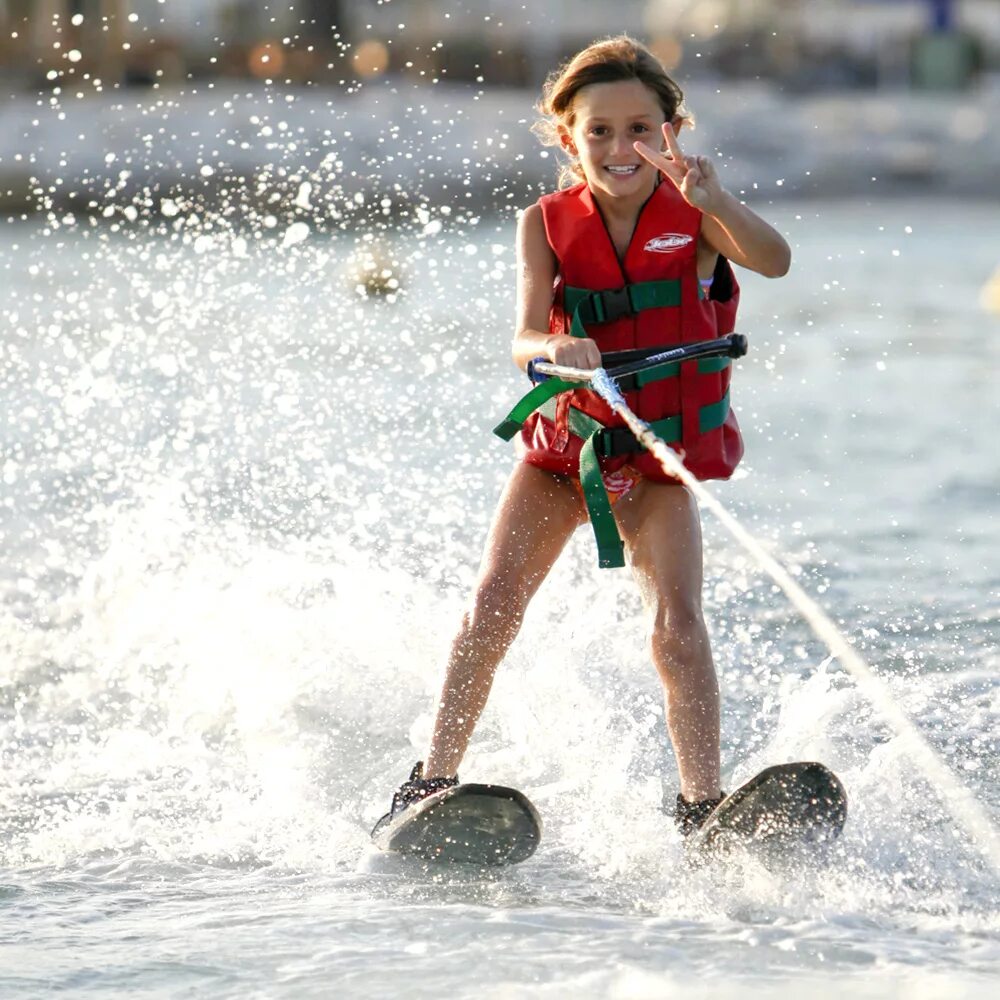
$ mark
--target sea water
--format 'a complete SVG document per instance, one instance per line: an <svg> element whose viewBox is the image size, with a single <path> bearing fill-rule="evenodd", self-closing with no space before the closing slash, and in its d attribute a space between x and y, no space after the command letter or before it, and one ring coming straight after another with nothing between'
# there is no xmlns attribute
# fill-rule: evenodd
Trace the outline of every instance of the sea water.
<svg viewBox="0 0 1000 1000"><path fill-rule="evenodd" d="M95 220L66 214L6 227L0 236L2 494L0 588L0 996L185 997L631 997L751 995L980 996L1000 971L999 880L871 705L743 552L706 518L705 605L722 684L724 777L729 789L771 762L819 758L842 775L852 809L843 838L824 864L776 873L746 864L693 871L660 801L677 789L641 607L627 570L598 571L591 537L582 528L531 607L460 771L463 779L513 784L530 794L546 825L538 854L513 870L440 871L372 853L368 832L426 744L441 667L472 583L487 524L513 455L489 430L527 386L510 362L514 273L512 220L429 213L373 239L356 230L324 235L285 225L249 232L158 204L143 216ZM864 654L927 739L993 818L999 817L998 702L1000 319L982 310L977 293L999 262L997 205L953 202L929 218L923 199L764 205L795 250L792 274L774 282L741 273L750 354L738 362L733 399L748 444L744 466L714 492L785 563Z"/></svg>

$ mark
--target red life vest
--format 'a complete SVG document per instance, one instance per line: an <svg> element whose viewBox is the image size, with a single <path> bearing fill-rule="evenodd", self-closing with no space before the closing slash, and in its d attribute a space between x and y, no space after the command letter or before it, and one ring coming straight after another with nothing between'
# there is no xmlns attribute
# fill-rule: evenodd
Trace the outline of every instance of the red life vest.
<svg viewBox="0 0 1000 1000"><path fill-rule="evenodd" d="M585 324L585 334L595 340L601 352L655 348L717 338L733 331L740 292L728 261L720 257L710 295L702 295L697 272L697 249L702 213L688 204L670 182L660 182L641 210L623 262L619 260L606 225L586 183L539 198L548 241L559 261L549 325L549 333L584 332L572 317L583 290L614 293L603 300L621 305L625 286L652 287L640 283L654 283L674 294L660 295L656 301L673 301L668 305L644 307L630 291L624 306L642 310L600 323ZM684 463L698 479L729 478L743 455L743 444L736 417L727 404L731 369L727 359L682 362L677 376L662 378L625 394L629 407L648 423L672 417L676 436L664 438L683 454ZM554 420L538 411L529 417L522 428L517 451L528 464L578 478L582 438L572 433L570 406L610 428L624 424L592 390L577 390L560 395L554 405ZM608 474L628 464L653 481L675 482L648 452L600 457L601 472Z"/></svg>

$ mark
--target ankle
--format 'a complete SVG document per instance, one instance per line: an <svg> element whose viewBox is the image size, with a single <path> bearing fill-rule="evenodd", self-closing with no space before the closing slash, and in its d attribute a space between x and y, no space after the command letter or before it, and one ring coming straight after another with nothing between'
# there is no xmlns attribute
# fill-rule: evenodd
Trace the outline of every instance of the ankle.
<svg viewBox="0 0 1000 1000"><path fill-rule="evenodd" d="M421 777L425 780L445 780L457 777L457 767L448 767L439 765L432 755L428 755L426 762L422 762Z"/></svg>
<svg viewBox="0 0 1000 1000"><path fill-rule="evenodd" d="M409 806L426 798L435 793L457 785L458 781L457 775L453 777L424 777L424 769L423 762L418 761L413 768L407 781L403 783L393 797L390 814L394 816Z"/></svg>
<svg viewBox="0 0 1000 1000"><path fill-rule="evenodd" d="M677 795L674 813L674 820L682 836L687 836L699 829L725 797L721 790L718 796L690 801L681 794Z"/></svg>

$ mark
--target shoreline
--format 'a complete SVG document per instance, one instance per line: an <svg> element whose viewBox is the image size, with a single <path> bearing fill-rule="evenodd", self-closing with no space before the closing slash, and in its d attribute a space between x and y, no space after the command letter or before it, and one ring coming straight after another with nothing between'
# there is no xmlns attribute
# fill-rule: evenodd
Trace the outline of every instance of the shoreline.
<svg viewBox="0 0 1000 1000"><path fill-rule="evenodd" d="M401 205L449 203L456 212L503 215L555 186L556 160L530 133L535 94L519 90L479 90L458 86L416 86L393 79L350 93L309 88L282 88L224 80L179 90L118 91L111 95L28 95L8 101L0 112L0 211L9 216L66 208L100 216L109 205L140 204L152 197L185 199L211 211L234 199L257 210L320 201L336 218L336 205L380 202L387 218ZM687 88L686 102L696 115L696 129L681 136L685 149L715 154L726 186L745 200L830 199L928 194L975 198L994 196L1000 167L1000 136L989 126L998 91L991 85L965 94L841 93L791 97L767 85L696 82Z"/></svg>

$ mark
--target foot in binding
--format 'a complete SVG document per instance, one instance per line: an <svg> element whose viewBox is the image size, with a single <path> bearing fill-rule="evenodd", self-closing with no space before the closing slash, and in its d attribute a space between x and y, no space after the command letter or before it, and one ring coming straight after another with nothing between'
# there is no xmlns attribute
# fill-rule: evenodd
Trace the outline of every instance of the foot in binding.
<svg viewBox="0 0 1000 1000"><path fill-rule="evenodd" d="M711 814L725 798L725 794L723 793L716 798L690 802L680 794L677 795L674 811L674 821L683 837L688 837L702 827Z"/></svg>
<svg viewBox="0 0 1000 1000"><path fill-rule="evenodd" d="M393 796L390 811L378 821L372 831L372 836L374 836L409 806L445 789L453 787L459 783L458 776L423 778L423 761L418 761L413 768L407 781L404 782Z"/></svg>

